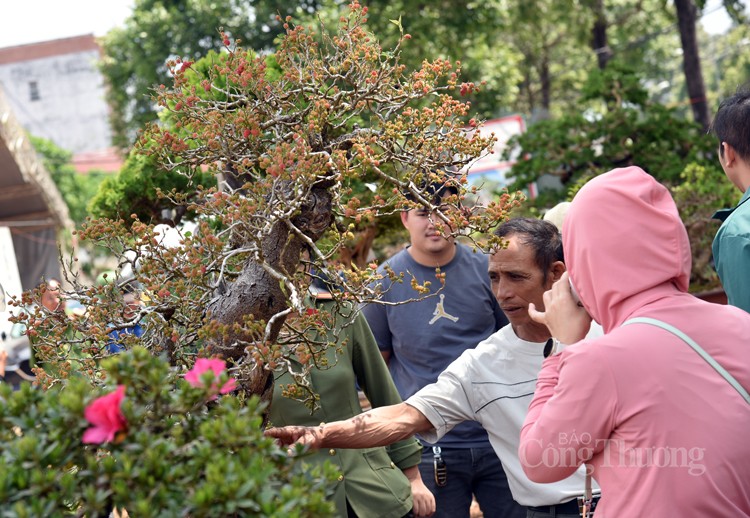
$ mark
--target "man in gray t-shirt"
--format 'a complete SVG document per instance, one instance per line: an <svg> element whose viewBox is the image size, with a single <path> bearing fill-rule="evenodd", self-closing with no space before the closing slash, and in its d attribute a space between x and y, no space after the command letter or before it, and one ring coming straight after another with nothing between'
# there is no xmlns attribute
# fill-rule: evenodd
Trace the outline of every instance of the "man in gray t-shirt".
<svg viewBox="0 0 750 518"><path fill-rule="evenodd" d="M465 351L474 347L508 323L489 287L488 257L439 234L435 225L440 215L418 208L402 212L401 219L410 236L410 246L390 258L387 263L395 273L404 273L404 283L392 283L384 278L382 301L399 302L417 298L421 300L400 305L372 304L364 308L364 312L402 398L407 399L423 387L435 382L442 371ZM502 465L493 451L486 432L476 421L461 423L435 444L426 442L420 469L423 480L435 495L438 517L468 517L473 493L486 518L525 516L524 509L513 501ZM420 296L411 286L412 276L419 284L430 281L432 296ZM445 275L445 284L438 294L434 294L442 285L436 277L436 267ZM439 185L435 190L436 200L447 194ZM445 477L435 469L445 463Z"/></svg>

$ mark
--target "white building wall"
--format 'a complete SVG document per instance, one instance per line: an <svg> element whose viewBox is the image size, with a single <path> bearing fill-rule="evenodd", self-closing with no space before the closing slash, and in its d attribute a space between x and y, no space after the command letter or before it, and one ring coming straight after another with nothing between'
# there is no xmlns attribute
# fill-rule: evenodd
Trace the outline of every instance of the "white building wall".
<svg viewBox="0 0 750 518"><path fill-rule="evenodd" d="M0 82L16 116L30 134L51 140L59 146L74 153L101 150L111 147L111 133L108 121L109 112L105 99L105 87L103 77L95 66L100 54L95 49L80 52L0 65ZM36 86L37 99L32 93Z"/></svg>

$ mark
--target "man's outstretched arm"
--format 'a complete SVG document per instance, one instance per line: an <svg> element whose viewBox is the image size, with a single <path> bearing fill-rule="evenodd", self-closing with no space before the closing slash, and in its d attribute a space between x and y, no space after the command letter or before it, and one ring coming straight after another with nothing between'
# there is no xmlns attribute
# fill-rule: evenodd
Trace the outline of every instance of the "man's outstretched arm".
<svg viewBox="0 0 750 518"><path fill-rule="evenodd" d="M429 420L418 410L404 403L395 405L379 407L344 421L325 423L315 427L293 426L266 429L265 435L276 438L284 445L298 443L314 449L327 448L365 448L388 445L392 443L409 437L417 433L429 430L433 427Z"/></svg>

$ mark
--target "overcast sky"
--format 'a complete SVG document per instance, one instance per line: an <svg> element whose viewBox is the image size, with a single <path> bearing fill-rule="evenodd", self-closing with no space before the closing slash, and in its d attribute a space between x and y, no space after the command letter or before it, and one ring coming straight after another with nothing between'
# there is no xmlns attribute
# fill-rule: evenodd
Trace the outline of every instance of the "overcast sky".
<svg viewBox="0 0 750 518"><path fill-rule="evenodd" d="M0 9L0 48L92 33L101 37L114 26L121 25L131 12L135 0L3 0Z"/></svg>
<svg viewBox="0 0 750 518"><path fill-rule="evenodd" d="M100 37L114 27L122 24L132 9L135 0L3 0L0 10L0 48L92 33ZM723 8L716 9L721 4L721 0L709 0L703 22L709 32L716 33L725 31L729 25L729 19Z"/></svg>

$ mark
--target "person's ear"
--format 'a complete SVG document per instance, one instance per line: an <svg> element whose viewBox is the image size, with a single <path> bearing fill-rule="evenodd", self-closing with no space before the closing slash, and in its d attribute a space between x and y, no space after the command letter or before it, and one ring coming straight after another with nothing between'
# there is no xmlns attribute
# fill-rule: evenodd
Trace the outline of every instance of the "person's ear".
<svg viewBox="0 0 750 518"><path fill-rule="evenodd" d="M407 224L409 211L405 210L403 210L400 215L403 226L408 228Z"/></svg>
<svg viewBox="0 0 750 518"><path fill-rule="evenodd" d="M563 274L566 270L565 264L561 261L556 261L550 266L550 271L552 282L555 282L560 279Z"/></svg>
<svg viewBox="0 0 750 518"><path fill-rule="evenodd" d="M736 152L732 145L726 142L722 142L723 152L723 157L725 165L729 167L733 165L736 159Z"/></svg>

